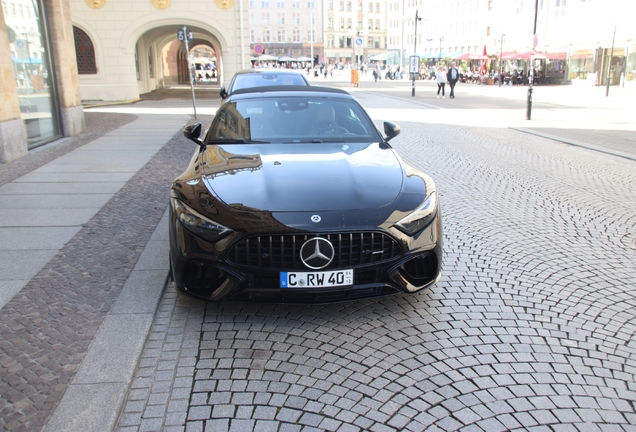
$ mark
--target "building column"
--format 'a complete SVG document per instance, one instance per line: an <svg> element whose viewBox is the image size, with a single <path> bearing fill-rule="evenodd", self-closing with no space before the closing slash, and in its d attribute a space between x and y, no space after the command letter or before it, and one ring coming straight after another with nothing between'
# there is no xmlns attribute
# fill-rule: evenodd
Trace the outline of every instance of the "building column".
<svg viewBox="0 0 636 432"><path fill-rule="evenodd" d="M23 122L21 118L19 104L16 80L14 74L6 25L2 11L0 9L0 121L0 163L5 163L18 158L27 154L27 140Z"/></svg>
<svg viewBox="0 0 636 432"><path fill-rule="evenodd" d="M74 40L70 0L46 0L45 5L49 28L50 44L52 52L62 128L63 136L75 136L84 131L85 125L83 107L81 101Z"/></svg>

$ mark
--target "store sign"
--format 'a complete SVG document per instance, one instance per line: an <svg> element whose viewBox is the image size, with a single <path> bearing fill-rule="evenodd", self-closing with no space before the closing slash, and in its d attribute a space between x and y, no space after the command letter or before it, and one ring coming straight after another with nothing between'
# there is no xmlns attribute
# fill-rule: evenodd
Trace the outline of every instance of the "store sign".
<svg viewBox="0 0 636 432"><path fill-rule="evenodd" d="M29 56L27 45L25 41L20 39L16 39L14 43L15 53L17 58L28 58Z"/></svg>

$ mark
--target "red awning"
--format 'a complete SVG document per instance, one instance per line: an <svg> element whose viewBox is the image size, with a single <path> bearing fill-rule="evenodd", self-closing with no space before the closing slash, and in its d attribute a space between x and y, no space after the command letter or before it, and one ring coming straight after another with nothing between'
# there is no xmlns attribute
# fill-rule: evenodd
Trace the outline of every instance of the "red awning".
<svg viewBox="0 0 636 432"><path fill-rule="evenodd" d="M570 59L580 59L593 58L593 54L575 54L570 56Z"/></svg>
<svg viewBox="0 0 636 432"><path fill-rule="evenodd" d="M546 53L545 55L547 59L556 60L565 60L567 56L565 52L560 52L556 53Z"/></svg>
<svg viewBox="0 0 636 432"><path fill-rule="evenodd" d="M529 52L518 53L514 54L510 59L523 60L530 60L532 56L532 51L527 51ZM535 60L546 59L546 55L544 53L536 52L535 51L534 56Z"/></svg>
<svg viewBox="0 0 636 432"><path fill-rule="evenodd" d="M476 54L464 53L457 56L454 56L453 59L460 60L478 60L487 59L487 56L481 56Z"/></svg>

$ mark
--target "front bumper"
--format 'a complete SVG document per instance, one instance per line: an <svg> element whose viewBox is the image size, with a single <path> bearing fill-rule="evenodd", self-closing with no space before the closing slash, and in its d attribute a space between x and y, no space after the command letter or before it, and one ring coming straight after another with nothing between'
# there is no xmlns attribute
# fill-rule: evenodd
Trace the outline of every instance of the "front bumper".
<svg viewBox="0 0 636 432"><path fill-rule="evenodd" d="M336 260L329 266L328 270L353 269L354 275L353 285L345 287L315 288L280 288L280 272L305 270L297 263L293 263L271 251L290 247L270 240L264 247L259 236L258 251L244 250L245 238L226 239L222 247L205 241L187 231L171 212L170 219L170 256L173 280L177 289L203 299L214 301L225 299L268 301L291 303L324 303L390 295L401 292L412 293L419 291L437 282L441 276L442 256L442 231L441 214L427 227L414 237L407 237L396 230L392 232L355 232L354 236L360 236L361 241L341 247L351 255L353 250L365 251L360 258ZM387 237L394 243L394 247L381 246L396 251L389 253L373 254L374 241L368 242L367 237L384 239L380 242L385 245ZM308 238L316 236L329 237L339 247L339 238L353 234L348 233L306 233L293 235ZM292 234L282 234L278 236L263 236L263 238L283 238ZM293 250L284 253L288 255L297 253Z"/></svg>

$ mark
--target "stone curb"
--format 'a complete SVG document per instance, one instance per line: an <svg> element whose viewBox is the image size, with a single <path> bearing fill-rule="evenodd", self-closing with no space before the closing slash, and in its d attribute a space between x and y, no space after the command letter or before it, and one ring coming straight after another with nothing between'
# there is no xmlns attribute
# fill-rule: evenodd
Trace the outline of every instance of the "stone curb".
<svg viewBox="0 0 636 432"><path fill-rule="evenodd" d="M600 152L620 157L632 160L636 160L636 156L628 153L610 149L603 147L585 143L578 141L564 138L553 135L540 132L528 129L522 128L511 127L510 129L529 134L560 142L567 144L576 146L599 152Z"/></svg>
<svg viewBox="0 0 636 432"><path fill-rule="evenodd" d="M167 284L169 268L168 255L169 243L164 234L168 231L168 213L167 210L156 228L112 309L105 318L76 374L50 419L43 430L72 432L109 431L114 429L128 391L140 355L144 346L163 292Z"/></svg>

